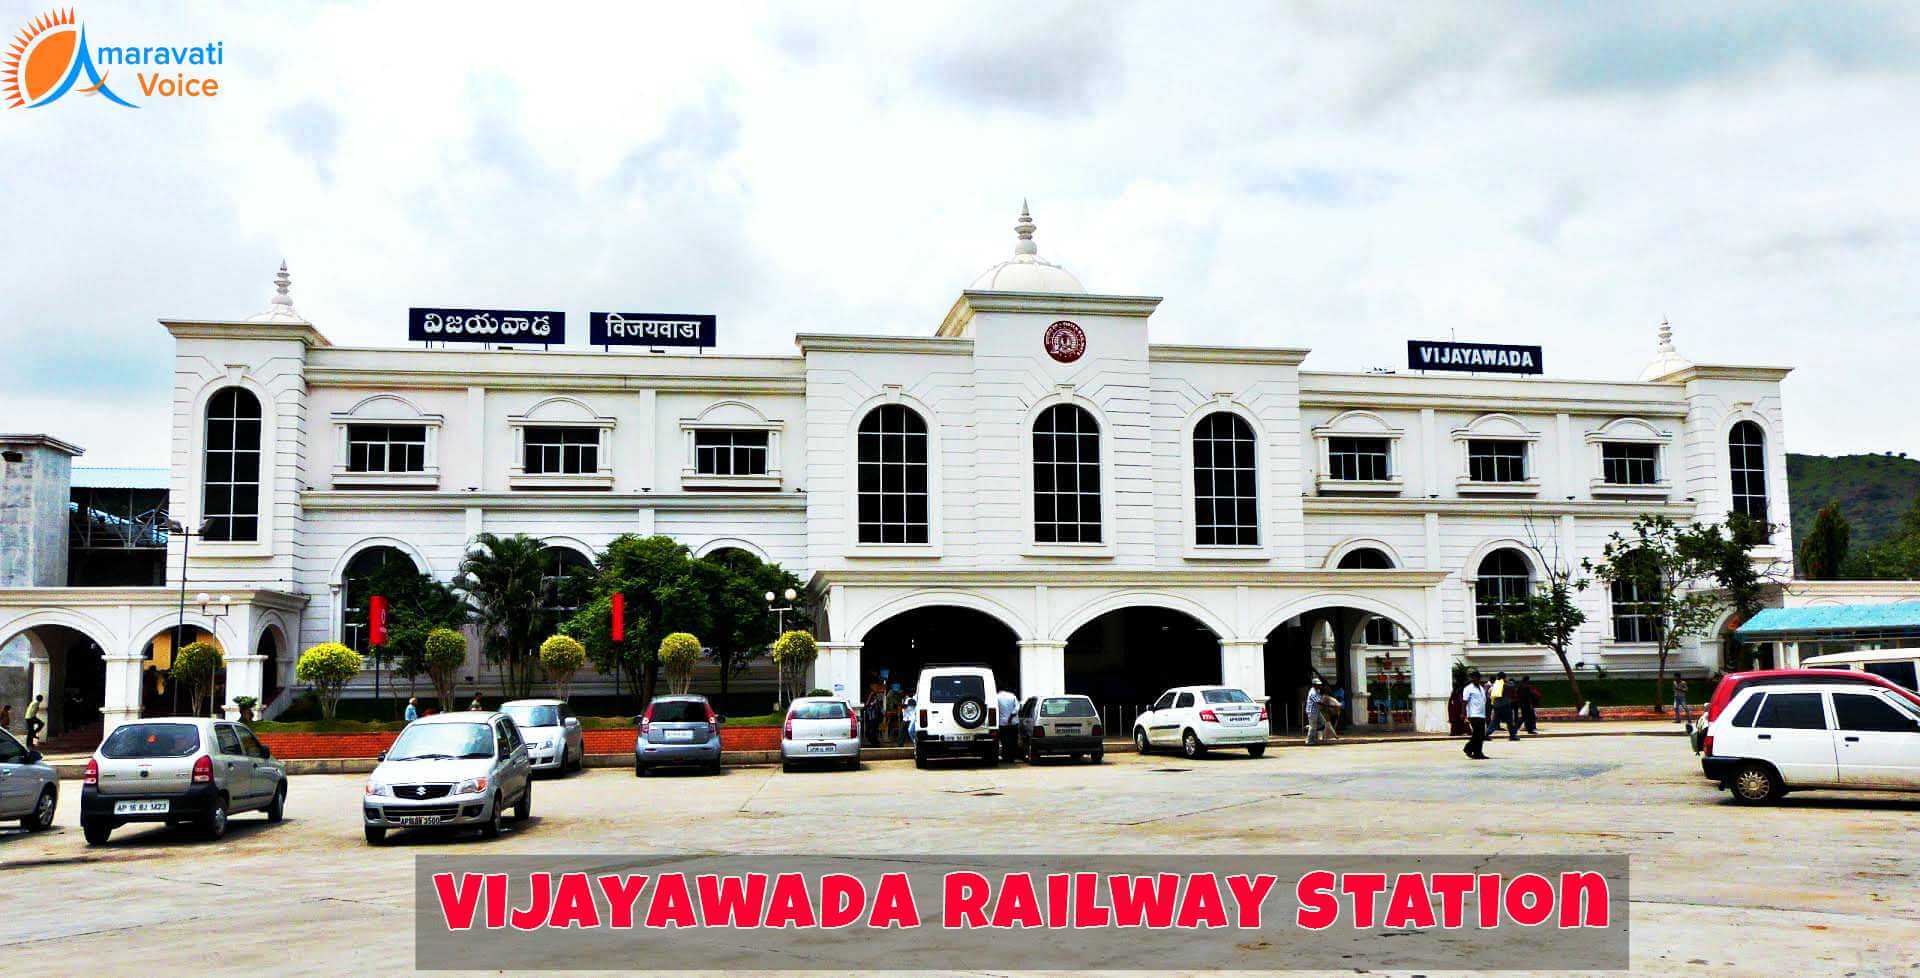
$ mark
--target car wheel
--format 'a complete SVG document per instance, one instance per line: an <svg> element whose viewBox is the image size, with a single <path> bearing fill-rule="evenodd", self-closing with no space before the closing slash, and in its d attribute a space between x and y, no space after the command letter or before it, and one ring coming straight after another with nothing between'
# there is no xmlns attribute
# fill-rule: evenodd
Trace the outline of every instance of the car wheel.
<svg viewBox="0 0 1920 978"><path fill-rule="evenodd" d="M636 759L634 767L634 771L635 777L644 777L647 772L646 766L640 761Z"/></svg>
<svg viewBox="0 0 1920 978"><path fill-rule="evenodd" d="M203 832L209 840L217 840L223 837L227 828L228 815L227 811L228 801L224 796L216 796L210 811L201 821L200 826Z"/></svg>
<svg viewBox="0 0 1920 978"><path fill-rule="evenodd" d="M483 838L490 839L496 838L501 834L503 826L502 810L504 806L504 799L496 794L491 801L490 810L487 821L481 825L481 834Z"/></svg>
<svg viewBox="0 0 1920 978"><path fill-rule="evenodd" d="M101 821L83 819L82 824L83 833L87 843L92 846L102 846L107 843L114 827L109 823Z"/></svg>
<svg viewBox="0 0 1920 978"><path fill-rule="evenodd" d="M1260 758L1265 754L1267 745L1263 744L1256 744L1248 746L1248 752L1251 758Z"/></svg>
<svg viewBox="0 0 1920 978"><path fill-rule="evenodd" d="M1144 756L1151 753L1151 746L1144 728L1137 728L1134 733L1134 739L1137 753Z"/></svg>
<svg viewBox="0 0 1920 978"><path fill-rule="evenodd" d="M927 757L923 747L917 740L914 745L914 761L916 769L925 769L927 765Z"/></svg>
<svg viewBox="0 0 1920 978"><path fill-rule="evenodd" d="M1091 763L1095 764L1099 764L1103 763L1104 751L1094 751L1090 757Z"/></svg>
<svg viewBox="0 0 1920 978"><path fill-rule="evenodd" d="M52 827L57 803L57 793L54 787L48 786L41 793L32 812L21 819L21 827L30 832L44 831Z"/></svg>
<svg viewBox="0 0 1920 978"><path fill-rule="evenodd" d="M525 822L530 818L533 810L532 795L532 784L530 779L521 797L515 806L513 816L514 822Z"/></svg>
<svg viewBox="0 0 1920 978"><path fill-rule="evenodd" d="M982 760L987 766L997 766L1000 759L999 748L997 743L989 743L988 747L983 751Z"/></svg>
<svg viewBox="0 0 1920 978"><path fill-rule="evenodd" d="M1206 754L1206 748L1193 730L1190 729L1184 732L1182 740L1182 748L1184 756L1190 759L1196 759Z"/></svg>
<svg viewBox="0 0 1920 978"><path fill-rule="evenodd" d="M1026 759L1029 764L1037 764L1040 760L1042 756L1040 751L1036 744L1030 743L1026 753Z"/></svg>
<svg viewBox="0 0 1920 978"><path fill-rule="evenodd" d="M860 767L860 760L857 756L847 759L844 763L845 769L851 771L857 771Z"/></svg>
<svg viewBox="0 0 1920 978"><path fill-rule="evenodd" d="M283 821L287 789L284 781L278 788L272 801L266 812L267 820L272 823L277 823Z"/></svg>
<svg viewBox="0 0 1920 978"><path fill-rule="evenodd" d="M379 846L384 844L387 836L387 828L368 825L363 827L367 845Z"/></svg>
<svg viewBox="0 0 1920 978"><path fill-rule="evenodd" d="M795 764L790 760L783 758L781 765L782 772L789 774L794 773L795 769Z"/></svg>
<svg viewBox="0 0 1920 978"><path fill-rule="evenodd" d="M1734 801L1743 804L1763 804L1775 801L1784 793L1778 779L1770 768L1760 763L1747 763L1738 769L1729 783Z"/></svg>

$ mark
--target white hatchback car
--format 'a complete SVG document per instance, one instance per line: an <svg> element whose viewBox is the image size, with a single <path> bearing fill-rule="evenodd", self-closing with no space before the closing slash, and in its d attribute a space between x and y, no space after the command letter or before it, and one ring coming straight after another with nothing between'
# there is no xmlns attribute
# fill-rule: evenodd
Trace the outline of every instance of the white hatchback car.
<svg viewBox="0 0 1920 978"><path fill-rule="evenodd" d="M1745 686L1709 725L1702 743L1702 770L1707 778L1730 790L1736 802L1754 804L1774 801L1790 790L1816 789L1920 791L1920 707L1898 692L1871 685L1813 682Z"/></svg>
<svg viewBox="0 0 1920 978"><path fill-rule="evenodd" d="M1166 691L1135 720L1134 739L1138 753L1146 755L1155 747L1178 747L1186 757L1197 758L1215 747L1244 747L1253 758L1263 756L1268 742L1268 714L1266 708L1238 688L1209 685L1180 687Z"/></svg>
<svg viewBox="0 0 1920 978"><path fill-rule="evenodd" d="M846 702L830 696L800 697L791 703L783 722L781 753L783 770L792 772L799 763L810 761L833 762L850 770L859 768L861 753L860 723L857 712Z"/></svg>

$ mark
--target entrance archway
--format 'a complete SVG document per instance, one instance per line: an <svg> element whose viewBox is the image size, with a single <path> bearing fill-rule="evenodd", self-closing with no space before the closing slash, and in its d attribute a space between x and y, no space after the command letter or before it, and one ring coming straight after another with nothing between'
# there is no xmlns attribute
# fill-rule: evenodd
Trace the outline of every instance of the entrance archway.
<svg viewBox="0 0 1920 978"><path fill-rule="evenodd" d="M1267 635L1263 653L1272 722L1276 730L1304 730L1305 703L1312 678L1320 678L1325 695L1341 695L1348 707L1340 715L1341 730L1357 722L1387 726L1412 724L1411 679L1407 629L1393 619L1368 608L1332 605L1303 612L1280 623Z"/></svg>
<svg viewBox="0 0 1920 978"><path fill-rule="evenodd" d="M59 624L41 624L20 632L31 645L44 652L48 671L47 700L44 706L46 728L40 731L41 740L88 730L97 730L101 727L106 683L105 651L95 640L79 629ZM31 687L26 694L31 699Z"/></svg>
<svg viewBox="0 0 1920 978"><path fill-rule="evenodd" d="M935 605L915 608L890 617L866 632L861 649L859 694L863 700L871 682L899 683L903 693L911 694L921 668L933 663L981 663L992 669L1002 689L1020 690L1018 635L1013 628L984 611L951 605Z"/></svg>
<svg viewBox="0 0 1920 978"><path fill-rule="evenodd" d="M141 715L146 717L190 715L193 710L192 697L170 675L175 651L191 643L204 641L219 646L218 640L209 632L193 625L187 625L182 628L170 627L151 638L144 647L141 674ZM225 669L215 671L212 690L208 693L207 702L214 705L224 703Z"/></svg>
<svg viewBox="0 0 1920 978"><path fill-rule="evenodd" d="M260 709L264 710L267 705L272 703L281 691L282 683L278 659L279 645L278 628L268 627L262 633L257 644L255 652L264 659L261 664L262 676L262 691L260 699Z"/></svg>
<svg viewBox="0 0 1920 978"><path fill-rule="evenodd" d="M1221 640L1211 627L1185 612L1154 606L1131 606L1103 613L1077 628L1069 636L1064 649L1065 691L1089 695L1108 718L1108 730L1127 730L1133 716L1169 687L1222 682Z"/></svg>

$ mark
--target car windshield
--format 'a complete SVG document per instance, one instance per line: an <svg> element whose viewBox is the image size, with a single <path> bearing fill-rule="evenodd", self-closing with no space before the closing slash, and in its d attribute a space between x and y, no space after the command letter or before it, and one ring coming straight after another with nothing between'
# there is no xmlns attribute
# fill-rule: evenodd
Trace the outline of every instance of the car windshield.
<svg viewBox="0 0 1920 978"><path fill-rule="evenodd" d="M1202 695L1205 702L1212 704L1233 703L1252 703L1251 698L1242 690L1236 688L1232 689L1211 689L1203 691Z"/></svg>
<svg viewBox="0 0 1920 978"><path fill-rule="evenodd" d="M115 759L184 757L195 753L200 745L199 731L195 725L176 723L134 723L120 726L101 744L100 751L104 757Z"/></svg>
<svg viewBox="0 0 1920 978"><path fill-rule="evenodd" d="M929 701L933 703L953 703L970 698L985 701L985 681L980 675L945 675L932 677L929 681Z"/></svg>
<svg viewBox="0 0 1920 978"><path fill-rule="evenodd" d="M512 718L520 728L559 726L559 721L557 707L552 705L509 705L502 707L502 711Z"/></svg>
<svg viewBox="0 0 1920 978"><path fill-rule="evenodd" d="M848 710L844 703L837 701L800 702L794 705L790 715L792 719L807 720L844 719L848 718Z"/></svg>
<svg viewBox="0 0 1920 978"><path fill-rule="evenodd" d="M450 723L414 724L404 730L387 753L386 760L393 761L491 758L494 752L494 740L491 728L487 723Z"/></svg>
<svg viewBox="0 0 1920 978"><path fill-rule="evenodd" d="M1041 701L1040 716L1047 717L1089 717L1095 714L1092 703L1086 699L1075 697L1052 698Z"/></svg>
<svg viewBox="0 0 1920 978"><path fill-rule="evenodd" d="M652 722L658 723L665 722L708 722L708 710L706 702L695 700L658 700L653 702L649 708L649 712Z"/></svg>

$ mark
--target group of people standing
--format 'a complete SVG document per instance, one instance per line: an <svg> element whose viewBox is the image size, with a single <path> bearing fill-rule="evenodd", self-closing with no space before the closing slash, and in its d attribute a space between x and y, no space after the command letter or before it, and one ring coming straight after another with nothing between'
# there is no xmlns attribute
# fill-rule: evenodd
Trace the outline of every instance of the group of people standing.
<svg viewBox="0 0 1920 978"><path fill-rule="evenodd" d="M914 696L904 693L899 682L874 681L869 683L868 691L862 706L863 738L868 746L898 746L908 742L913 718Z"/></svg>
<svg viewBox="0 0 1920 978"><path fill-rule="evenodd" d="M1510 680L1505 672L1498 672L1490 682L1476 669L1471 669L1458 696L1469 737L1463 752L1471 759L1486 759L1484 744L1489 737L1505 725L1509 740L1517 740L1522 727L1530 735L1537 734L1537 708L1541 696L1526 675Z"/></svg>

